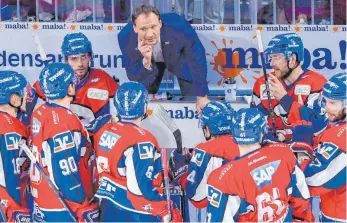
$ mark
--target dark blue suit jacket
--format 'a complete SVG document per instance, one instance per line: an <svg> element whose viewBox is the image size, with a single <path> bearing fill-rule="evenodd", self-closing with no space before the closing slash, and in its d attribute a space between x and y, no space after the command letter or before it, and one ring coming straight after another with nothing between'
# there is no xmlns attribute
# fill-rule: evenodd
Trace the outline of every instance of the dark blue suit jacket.
<svg viewBox="0 0 347 223"><path fill-rule="evenodd" d="M162 26L160 33L162 51L166 68L177 77L192 82L192 87L191 91L194 96L203 96L208 95L207 74L207 66L205 50L195 31L189 23L182 17L175 13L170 13L166 14L161 14ZM160 72L156 64L152 60L152 70L149 70L144 67L142 62L143 56L137 48L138 46L138 36L133 29L133 23L129 22L121 31L118 35L119 46L123 55L123 63L127 73L128 79L132 81L137 81L143 83L147 89L151 89L151 84L155 82L156 78L164 72L161 68Z"/></svg>

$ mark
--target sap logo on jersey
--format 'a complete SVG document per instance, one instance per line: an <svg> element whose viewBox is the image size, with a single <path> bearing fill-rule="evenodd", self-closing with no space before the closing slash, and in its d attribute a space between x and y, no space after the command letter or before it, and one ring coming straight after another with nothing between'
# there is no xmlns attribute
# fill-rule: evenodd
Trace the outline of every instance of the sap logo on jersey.
<svg viewBox="0 0 347 223"><path fill-rule="evenodd" d="M67 131L68 132L65 132L58 134L53 137L54 147L54 153L56 153L67 150L73 148L74 148L75 145L73 139L71 132Z"/></svg>
<svg viewBox="0 0 347 223"><path fill-rule="evenodd" d="M211 205L217 208L218 208L221 200L222 195L221 191L217 189L212 186L208 185L208 200Z"/></svg>
<svg viewBox="0 0 347 223"><path fill-rule="evenodd" d="M194 151L194 153L192 157L191 162L193 162L197 164L199 166L201 166L202 163L205 155L205 151L195 148Z"/></svg>
<svg viewBox="0 0 347 223"><path fill-rule="evenodd" d="M143 142L145 143L140 143L138 144L140 159L146 159L153 158L154 146L151 142Z"/></svg>
<svg viewBox="0 0 347 223"><path fill-rule="evenodd" d="M272 177L275 172L276 172L281 161L279 159L278 161L274 161L270 163L264 165L257 168L252 171L251 170L251 175L253 178L258 188L268 185L272 183Z"/></svg>
<svg viewBox="0 0 347 223"><path fill-rule="evenodd" d="M112 149L116 143L120 138L120 136L114 133L109 131L105 131L100 138L99 145L98 143L99 148L107 152L111 151Z"/></svg>
<svg viewBox="0 0 347 223"><path fill-rule="evenodd" d="M17 134L19 133L12 132L10 133L5 134L5 139L7 150L15 150L19 149L19 142L21 138L21 135Z"/></svg>

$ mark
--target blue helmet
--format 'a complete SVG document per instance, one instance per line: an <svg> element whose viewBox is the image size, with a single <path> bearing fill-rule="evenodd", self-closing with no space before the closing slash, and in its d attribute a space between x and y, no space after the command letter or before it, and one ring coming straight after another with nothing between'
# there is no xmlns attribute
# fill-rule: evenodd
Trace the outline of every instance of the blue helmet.
<svg viewBox="0 0 347 223"><path fill-rule="evenodd" d="M218 101L211 101L204 107L202 111L200 120L200 124L202 128L206 128L206 126L208 126L211 133L211 135L215 135L230 134L231 132L231 127L232 119L234 112L234 111L230 105L226 102Z"/></svg>
<svg viewBox="0 0 347 223"><path fill-rule="evenodd" d="M297 60L299 61L303 61L304 55L304 48L302 40L296 33L288 33L286 34L280 34L271 39L267 46L267 47L264 53L268 56L271 54L274 54L281 53L285 55L286 60L289 60L292 54L295 53L297 54Z"/></svg>
<svg viewBox="0 0 347 223"><path fill-rule="evenodd" d="M51 100L57 99L65 97L68 93L68 88L69 84L76 84L76 80L75 77L74 72L70 65L63 63L52 63L45 66L43 70L41 71L39 79L39 83L40 87L47 98Z"/></svg>
<svg viewBox="0 0 347 223"><path fill-rule="evenodd" d="M261 139L262 134L265 134L267 130L266 125L266 120L262 112L255 108L240 108L236 113L232 121L232 134L236 143L239 144L252 144L259 143Z"/></svg>
<svg viewBox="0 0 347 223"><path fill-rule="evenodd" d="M346 101L346 90L347 78L347 74L346 72L342 72L331 77L328 82L325 83L323 89L323 93L322 93L324 97L334 100L341 100L344 104Z"/></svg>
<svg viewBox="0 0 347 223"><path fill-rule="evenodd" d="M91 43L86 36L82 33L70 33L72 34L67 34L64 38L63 42L61 47L62 53L65 57L72 55L74 55L84 53L92 53L92 45Z"/></svg>
<svg viewBox="0 0 347 223"><path fill-rule="evenodd" d="M114 104L121 119L128 120L135 120L143 116L146 112L145 107L148 101L148 94L146 89L143 84L136 82L130 81L132 82L126 82L119 86L119 87L115 94L114 99Z"/></svg>
<svg viewBox="0 0 347 223"><path fill-rule="evenodd" d="M0 71L0 104L6 104L10 103L10 96L13 94L17 94L23 98L26 87L28 83L24 76L14 71L10 71L6 70L8 71Z"/></svg>

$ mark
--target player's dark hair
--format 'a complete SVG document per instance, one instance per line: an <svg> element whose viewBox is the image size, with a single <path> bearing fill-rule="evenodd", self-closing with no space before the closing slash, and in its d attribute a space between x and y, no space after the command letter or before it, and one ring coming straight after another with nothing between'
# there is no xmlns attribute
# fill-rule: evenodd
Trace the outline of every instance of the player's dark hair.
<svg viewBox="0 0 347 223"><path fill-rule="evenodd" d="M144 4L140 6L135 8L134 9L132 13L132 21L136 26L135 21L139 15L144 14L149 15L147 14L153 13L158 16L159 21L160 19L160 13L158 9L154 6L149 4Z"/></svg>

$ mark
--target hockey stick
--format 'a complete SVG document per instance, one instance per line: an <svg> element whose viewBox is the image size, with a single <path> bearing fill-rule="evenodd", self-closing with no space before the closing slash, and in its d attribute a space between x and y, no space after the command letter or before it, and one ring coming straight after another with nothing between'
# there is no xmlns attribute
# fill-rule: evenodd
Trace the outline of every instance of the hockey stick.
<svg viewBox="0 0 347 223"><path fill-rule="evenodd" d="M42 45L38 35L36 34L38 33L33 32L33 38L36 46L41 58L42 59L44 64L46 65L48 64L47 57Z"/></svg>
<svg viewBox="0 0 347 223"><path fill-rule="evenodd" d="M170 130L174 137L176 142L178 152L181 153L182 153L182 139L181 132L180 130L176 124L170 117L164 107L159 104L157 104L153 109L153 115L156 117Z"/></svg>
<svg viewBox="0 0 347 223"><path fill-rule="evenodd" d="M35 166L42 176L46 181L50 187L56 195L58 199L64 207L68 212L73 221L73 222L77 222L77 218L74 214L69 206L60 193L58 188L56 187L45 173L38 162L33 154L30 150L28 146L26 145L25 141L21 141L19 145L24 151L28 156L31 161L32 162L36 165Z"/></svg>
<svg viewBox="0 0 347 223"><path fill-rule="evenodd" d="M168 212L169 218L170 220L168 221L171 221L171 217L172 217L171 213L170 196L169 180L168 171L168 166L166 150L167 149L163 148L161 150L162 161L162 165L164 174L164 183L166 193L166 197Z"/></svg>
<svg viewBox="0 0 347 223"><path fill-rule="evenodd" d="M0 214L4 222L8 222L8 221L7 217L2 208L2 204L0 203ZM0 201L1 202L1 199Z"/></svg>
<svg viewBox="0 0 347 223"><path fill-rule="evenodd" d="M271 97L270 92L268 79L266 69L264 52L263 45L261 37L261 32L260 30L256 30L256 34L258 42L258 46L261 58L262 65L263 71L263 77L264 75L266 89L269 106L271 120L272 122L272 129L274 137L276 137L276 127L275 122L274 111L272 105ZM262 95L262 92L261 93Z"/></svg>

